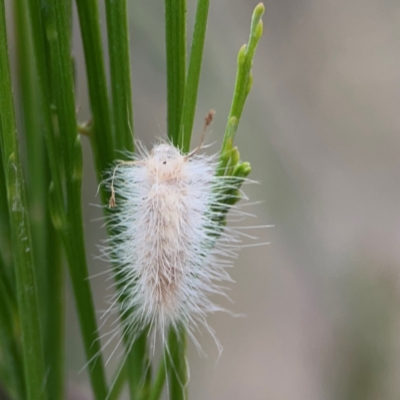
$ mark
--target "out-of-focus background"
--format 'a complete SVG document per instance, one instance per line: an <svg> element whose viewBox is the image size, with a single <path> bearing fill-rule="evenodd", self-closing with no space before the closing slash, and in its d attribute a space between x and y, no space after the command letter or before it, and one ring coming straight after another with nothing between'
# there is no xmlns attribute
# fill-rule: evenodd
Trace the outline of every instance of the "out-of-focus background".
<svg viewBox="0 0 400 400"><path fill-rule="evenodd" d="M260 183L244 188L251 199L263 203L252 207L259 219L246 221L251 225L274 224L275 228L259 231L260 242L269 241L271 245L243 249L231 274L236 282L230 293L235 302L230 309L247 317L237 318L222 314L211 316L209 320L224 348L221 358L212 339L207 333L198 338L207 357L200 357L192 344L189 350L191 400L394 400L400 397L400 88L400 3L396 0L265 0L264 33L254 62L254 85L246 105L236 141L243 160L250 161L253 167L251 178ZM252 0L211 0L195 131L201 132L203 117L211 107L217 112L208 141L215 142L214 152L221 143L234 85L237 51L247 41L251 14L256 2ZM131 54L136 138L150 145L165 133L165 66L163 2L159 0L133 0L129 2ZM96 246L105 234L98 219L102 211L89 204L99 202L88 142L83 139L85 150L84 200L88 254L92 255L90 268L93 275L108 267L94 257L99 254ZM85 363L72 298L69 294L67 337L70 389L85 399L86 372L77 373ZM74 22L74 54L76 62L79 120L90 119L82 47L78 25ZM109 282L100 277L93 279L97 308L102 310ZM196 3L188 0L188 40L191 35ZM110 361L110 370L118 363L115 358Z"/></svg>

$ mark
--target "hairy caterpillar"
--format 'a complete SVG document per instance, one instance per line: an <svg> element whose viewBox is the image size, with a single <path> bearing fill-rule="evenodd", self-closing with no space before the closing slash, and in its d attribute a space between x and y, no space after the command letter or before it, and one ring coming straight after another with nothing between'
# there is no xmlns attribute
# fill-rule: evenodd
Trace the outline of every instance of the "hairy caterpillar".
<svg viewBox="0 0 400 400"><path fill-rule="evenodd" d="M159 143L150 152L141 147L139 153L130 155L131 160L117 163L106 182L111 194L109 207L115 209L108 219L109 228L113 232L104 251L120 272L119 282L112 306L128 317L122 318L123 330L134 337L148 326L152 332L159 331L164 339L167 328L183 323L195 343L194 331L202 324L206 327L218 344L213 331L207 324L206 317L208 313L223 310L210 299L216 294L226 296L221 282L232 281L225 268L232 266L237 251L240 247L240 232L221 225L229 208L233 208L233 212L241 215L240 210L226 205L238 196L237 185L245 179L218 174L218 157L197 154L202 145L188 154L184 154L170 143ZM212 119L211 112L206 118L203 136Z"/></svg>

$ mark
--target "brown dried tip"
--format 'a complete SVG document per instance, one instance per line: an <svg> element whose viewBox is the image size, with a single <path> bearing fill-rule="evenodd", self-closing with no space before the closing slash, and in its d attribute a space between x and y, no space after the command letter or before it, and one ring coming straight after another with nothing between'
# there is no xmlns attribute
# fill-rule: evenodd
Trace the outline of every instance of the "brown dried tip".
<svg viewBox="0 0 400 400"><path fill-rule="evenodd" d="M114 193L110 198L108 206L110 207L108 208L113 208L117 205L116 204L115 198Z"/></svg>
<svg viewBox="0 0 400 400"><path fill-rule="evenodd" d="M191 152L186 156L186 160L193 156L193 155L197 153L198 150L200 150L203 144L208 126L212 123L215 112L215 111L211 109L206 116L204 120L204 125L203 132L202 134L200 143L198 147L197 147Z"/></svg>
<svg viewBox="0 0 400 400"><path fill-rule="evenodd" d="M212 123L214 115L215 115L215 110L211 109L208 113L206 117L205 118L205 123L204 130L206 130L208 126Z"/></svg>

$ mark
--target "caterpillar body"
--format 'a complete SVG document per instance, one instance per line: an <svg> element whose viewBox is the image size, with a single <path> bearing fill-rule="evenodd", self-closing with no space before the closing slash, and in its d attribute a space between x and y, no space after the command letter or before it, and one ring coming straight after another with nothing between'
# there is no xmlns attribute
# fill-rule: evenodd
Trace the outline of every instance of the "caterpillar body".
<svg viewBox="0 0 400 400"><path fill-rule="evenodd" d="M226 295L220 283L231 280L225 268L232 266L237 251L240 247L239 233L233 228L221 227L228 208L226 204L227 196L236 197L238 178L217 175L218 157L198 154L197 150L185 155L170 143L158 143L150 152L141 147L138 155L129 154L130 161L120 162L115 166L106 182L111 192L110 207L115 207L115 211L109 216L108 224L113 234L108 240L105 252L120 272L113 305L119 308L119 313L130 317L122 318L123 331L136 337L145 327L150 327L150 331L160 332L164 340L167 328L183 323L192 339L197 346L194 334L199 325L204 325L219 345L212 329L206 322L207 313L224 310L213 302L213 295ZM239 209L234 208L235 212L240 213Z"/></svg>

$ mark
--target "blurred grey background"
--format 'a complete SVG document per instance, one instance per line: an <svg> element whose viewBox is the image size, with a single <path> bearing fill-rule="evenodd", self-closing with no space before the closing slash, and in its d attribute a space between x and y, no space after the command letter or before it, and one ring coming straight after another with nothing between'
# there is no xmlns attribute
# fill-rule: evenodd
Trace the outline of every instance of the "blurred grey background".
<svg viewBox="0 0 400 400"><path fill-rule="evenodd" d="M232 273L235 282L230 293L235 302L229 309L248 317L236 318L223 314L211 316L209 320L224 348L221 358L210 336L206 334L198 338L208 357L200 357L191 344L189 351L191 381L189 391L191 400L355 400L391 400L400 398L400 289L399 284L400 234L400 3L395 0L267 0L263 35L254 62L254 85L246 105L236 140L243 160L250 161L253 167L252 178L260 184L246 186L246 192L253 201L263 201L252 210L259 218L245 223L276 225L260 232L260 241L270 241L270 246L243 249ZM237 50L247 41L251 14L256 2L248 0L211 0L195 131L200 133L204 116L211 107L217 112L208 140L215 143L214 152L221 143L234 85ZM129 2L131 55L136 137L149 145L165 134L165 67L163 2L159 0L133 0ZM91 257L91 274L107 269L107 265L93 258L99 253L96 246L104 236L100 221L92 222L101 216L100 210L89 204L99 202L88 142L83 140L85 148L84 198L88 252ZM72 392L85 392L86 373L77 373L85 363L71 294L69 295L67 351ZM77 102L80 106L79 118L82 122L90 117L79 27L74 21L74 54L77 64ZM107 283L97 277L94 282L97 309L103 309ZM190 42L196 3L188 0L188 38ZM118 363L114 357L110 362L110 372Z"/></svg>

